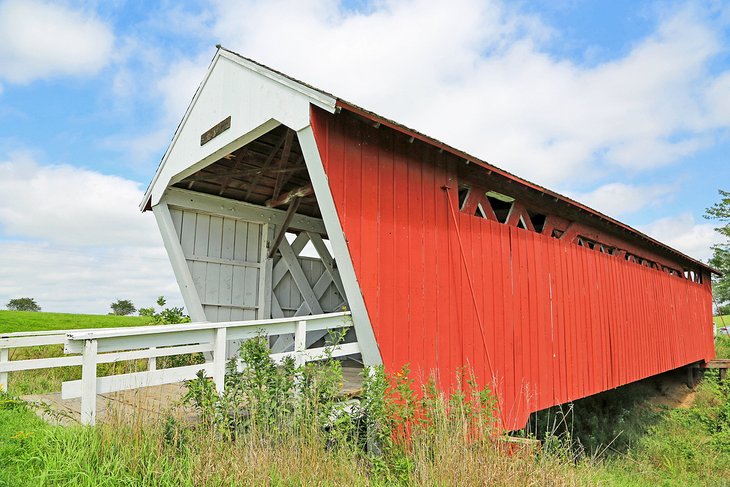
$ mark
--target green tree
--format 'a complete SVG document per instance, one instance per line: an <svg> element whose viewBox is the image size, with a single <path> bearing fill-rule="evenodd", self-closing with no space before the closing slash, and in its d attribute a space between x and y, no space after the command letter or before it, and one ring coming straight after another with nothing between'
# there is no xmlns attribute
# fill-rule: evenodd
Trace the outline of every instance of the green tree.
<svg viewBox="0 0 730 487"><path fill-rule="evenodd" d="M8 302L6 306L8 310L21 311L25 311L40 312L41 308L36 302L33 298L23 297L25 298L20 298L12 299Z"/></svg>
<svg viewBox="0 0 730 487"><path fill-rule="evenodd" d="M135 312L136 308L130 300L118 300L110 305L112 310L111 314L116 315L123 316L131 314Z"/></svg>
<svg viewBox="0 0 730 487"><path fill-rule="evenodd" d="M723 273L723 276L715 279L713 283L713 293L716 302L719 307L725 309L730 303L730 192L719 190L721 200L706 210L705 217L706 218L719 222L720 226L715 228L716 231L728 239L726 242L713 246L713 257L707 262L713 267Z"/></svg>

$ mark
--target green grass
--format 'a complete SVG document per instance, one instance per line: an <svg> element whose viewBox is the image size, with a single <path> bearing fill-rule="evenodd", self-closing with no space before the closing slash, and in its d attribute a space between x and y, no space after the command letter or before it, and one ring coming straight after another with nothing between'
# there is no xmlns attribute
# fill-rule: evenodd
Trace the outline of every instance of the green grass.
<svg viewBox="0 0 730 487"><path fill-rule="evenodd" d="M0 310L0 333L72 329L140 326L150 324L150 317L131 316L95 315L39 312L28 312Z"/></svg>
<svg viewBox="0 0 730 487"><path fill-rule="evenodd" d="M150 324L151 317L77 314L11 311L4 310L0 312L0 333L96 328L141 326ZM81 367L59 367L59 368L35 370L10 373L8 390L15 395L37 394L60 391L62 382L81 378ZM10 360L19 360L63 356L63 345L52 345L51 346L33 347L10 350ZM129 362L99 365L99 376L115 373L143 371L146 365L144 361Z"/></svg>

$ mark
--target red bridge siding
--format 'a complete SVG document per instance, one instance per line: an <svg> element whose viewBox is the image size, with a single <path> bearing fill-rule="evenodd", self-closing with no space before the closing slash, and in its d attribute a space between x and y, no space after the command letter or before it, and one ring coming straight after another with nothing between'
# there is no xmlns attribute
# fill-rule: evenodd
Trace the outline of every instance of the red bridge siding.
<svg viewBox="0 0 730 487"><path fill-rule="evenodd" d="M699 284L547 236L456 212L466 258L462 258L444 184L456 188L455 172L422 143L409 144L406 138L386 129L377 129L346 115L331 115L318 109L312 109L313 128L358 279L386 368L392 372L408 362L417 379L422 380L437 370L442 386L453 385L457 367L472 366L482 385L495 375L494 389L498 392L509 430L523 427L530 412L583 397L714 356L711 320L711 297L709 283ZM494 372L489 368L463 260L469 267ZM454 190L449 193L455 209L459 207Z"/></svg>

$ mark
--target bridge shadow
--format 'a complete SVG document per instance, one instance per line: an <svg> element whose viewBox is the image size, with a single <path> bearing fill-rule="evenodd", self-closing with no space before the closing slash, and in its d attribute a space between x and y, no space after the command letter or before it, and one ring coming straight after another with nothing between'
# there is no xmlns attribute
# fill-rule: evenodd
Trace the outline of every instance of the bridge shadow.
<svg viewBox="0 0 730 487"><path fill-rule="evenodd" d="M558 441L562 444L568 444L577 455L593 456L626 452L630 446L634 444L654 425L661 419L664 412L669 409L690 407L694 403L695 392L687 386L687 370L683 367L575 401L536 412L531 415L526 428L521 433L529 436L533 436L544 442Z"/></svg>

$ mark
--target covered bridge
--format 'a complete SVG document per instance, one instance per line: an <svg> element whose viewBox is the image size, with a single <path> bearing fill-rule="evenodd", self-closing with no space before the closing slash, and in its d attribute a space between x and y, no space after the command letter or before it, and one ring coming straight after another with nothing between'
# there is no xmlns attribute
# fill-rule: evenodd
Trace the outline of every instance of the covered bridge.
<svg viewBox="0 0 730 487"><path fill-rule="evenodd" d="M357 342L364 364L382 364L391 372L408 363L417 381L435 374L445 390L452 386L457 368L471 367L482 384L490 385L498 396L508 430L523 427L531 412L583 397L685 365L714 358L709 267L616 220L433 139L220 47L178 128L140 207L154 212L188 310L193 320L218 322L321 314L348 307L355 327L349 339ZM271 340L275 352L292 348L293 336L282 335ZM307 346L321 339L322 332L308 335Z"/></svg>

